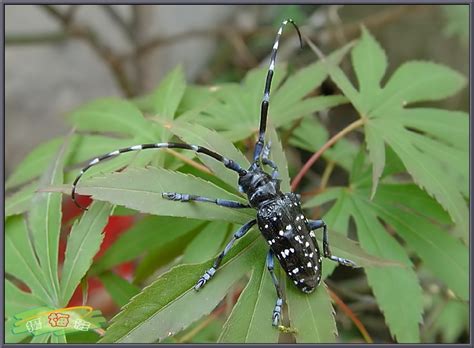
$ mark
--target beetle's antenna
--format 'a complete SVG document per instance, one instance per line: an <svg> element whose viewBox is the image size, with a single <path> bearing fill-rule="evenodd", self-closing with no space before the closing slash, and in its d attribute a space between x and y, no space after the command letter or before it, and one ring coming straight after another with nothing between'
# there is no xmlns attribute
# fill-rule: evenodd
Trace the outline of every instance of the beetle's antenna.
<svg viewBox="0 0 474 348"><path fill-rule="evenodd" d="M241 176L247 173L241 166L232 160L225 157L211 150L201 146L183 143L153 143L151 144L142 144L116 150L96 158L91 161L87 166L83 168L75 179L72 185L71 197L75 204L80 208L84 210L88 210L78 203L76 199L76 187L78 182L85 172L90 168L105 160L118 156L120 154L133 151L139 151L147 149L159 149L174 148L193 151L197 153L202 153L218 161L223 163L225 167L236 172Z"/></svg>
<svg viewBox="0 0 474 348"><path fill-rule="evenodd" d="M261 154L263 149L266 129L268 110L269 105L270 93L271 84L275 66L277 50L278 50L279 42L284 26L288 23L291 23L295 28L298 34L299 39L301 48L303 46L303 42L301 36L298 26L294 23L292 19L285 19L282 23L278 31L273 47L270 59L270 63L269 68L267 74L263 97L261 105L261 112L259 134L258 139L255 145L253 160L252 166L258 166L258 160Z"/></svg>

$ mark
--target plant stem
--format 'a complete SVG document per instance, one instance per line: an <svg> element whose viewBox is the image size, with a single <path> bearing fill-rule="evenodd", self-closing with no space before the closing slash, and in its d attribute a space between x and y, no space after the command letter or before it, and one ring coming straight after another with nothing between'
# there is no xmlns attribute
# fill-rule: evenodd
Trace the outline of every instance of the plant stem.
<svg viewBox="0 0 474 348"><path fill-rule="evenodd" d="M183 155L178 152L171 149L166 149L166 151L184 162L199 170L208 174L214 174L208 168L203 165L200 164L191 159L190 159Z"/></svg>
<svg viewBox="0 0 474 348"><path fill-rule="evenodd" d="M319 190L319 192L321 192L325 190L331 174L335 166L335 162L331 160L329 160L326 166L321 179Z"/></svg>
<svg viewBox="0 0 474 348"><path fill-rule="evenodd" d="M342 130L336 134L323 145L318 151L314 153L311 157L306 163L294 179L291 185L292 192L296 189L299 184L304 176L308 171L314 163L323 153L325 151L329 148L340 139L355 129L365 124L365 119L361 118L352 123Z"/></svg>
<svg viewBox="0 0 474 348"><path fill-rule="evenodd" d="M349 307L331 290L328 288L329 293L331 297L341 309L354 323L360 332L367 343L373 343L373 341L371 337L362 323Z"/></svg>

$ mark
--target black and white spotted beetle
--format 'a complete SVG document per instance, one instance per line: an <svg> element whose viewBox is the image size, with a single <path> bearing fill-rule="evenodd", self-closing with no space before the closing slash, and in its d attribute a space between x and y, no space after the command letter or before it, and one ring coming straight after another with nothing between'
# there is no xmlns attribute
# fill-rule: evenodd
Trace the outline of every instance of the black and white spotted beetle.
<svg viewBox="0 0 474 348"><path fill-rule="evenodd" d="M239 177L238 183L240 191L247 195L249 204L182 193L162 193L163 198L176 201L187 202L195 201L212 203L229 208L253 208L257 210L257 217L244 225L236 232L231 240L215 261L212 267L204 273L195 286L195 290L199 290L213 277L221 262L236 240L242 237L256 224L270 247L266 260L266 264L272 278L278 296L272 317L272 325L277 326L280 321L283 299L278 280L274 273L274 255L278 259L283 269L298 288L305 293L311 293L320 283L322 271L322 263L321 254L313 231L322 228L323 234L323 256L346 266L356 266L352 261L334 256L330 252L328 241L327 226L323 220L307 220L301 208L299 196L293 193L281 193L280 188L280 183L277 165L269 159L270 145L264 145L271 84L274 71L276 55L282 30L287 23L291 23L295 27L302 45L300 30L292 20L284 20L278 31L271 55L270 64L266 79L263 98L261 105L261 113L259 133L255 147L251 166L246 170L240 167L236 162L208 149L201 146L182 143L161 143L137 145L117 150L94 159L83 169L73 183L72 192L72 199L80 207L75 198L76 185L84 172L94 165L102 161L126 152L148 149L176 148L189 150L209 156L223 163L225 167L238 173ZM262 169L263 164L273 168L270 175Z"/></svg>

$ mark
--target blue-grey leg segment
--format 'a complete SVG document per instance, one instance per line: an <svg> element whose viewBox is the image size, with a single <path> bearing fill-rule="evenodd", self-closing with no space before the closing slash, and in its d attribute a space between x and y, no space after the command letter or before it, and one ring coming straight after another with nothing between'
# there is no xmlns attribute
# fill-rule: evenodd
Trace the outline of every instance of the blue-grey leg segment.
<svg viewBox="0 0 474 348"><path fill-rule="evenodd" d="M217 199L211 198L195 195L189 194L185 194L173 192L166 192L161 194L164 199L185 202L194 201L203 202L207 202L216 204L220 206L231 208L250 208L250 205L228 200L222 199Z"/></svg>
<svg viewBox="0 0 474 348"><path fill-rule="evenodd" d="M209 279L211 279L220 265L224 257L228 252L231 248L235 242L237 240L245 235L256 222L256 219L255 219L248 222L235 232L230 242L226 245L225 249L221 252L210 269L206 271L202 277L198 280L194 288L195 290L199 290L201 288L206 284Z"/></svg>
<svg viewBox="0 0 474 348"><path fill-rule="evenodd" d="M311 230L315 230L323 227L323 256L341 264L345 266L352 267L358 267L353 261L335 256L333 256L329 248L328 235L327 227L326 223L322 220L310 220L309 225ZM316 238L314 237L314 238L316 242Z"/></svg>
<svg viewBox="0 0 474 348"><path fill-rule="evenodd" d="M276 304L273 311L272 318L272 325L277 327L279 323L281 318L281 312L283 303L281 291L280 289L278 280L274 272L274 262L273 255L274 257L272 250L270 249L267 255L266 261L266 265L268 270L269 271L277 293L277 299Z"/></svg>
<svg viewBox="0 0 474 348"><path fill-rule="evenodd" d="M262 159L262 163L266 165L269 165L272 169L272 174L271 172L272 179L276 179L279 177L278 168L276 164L272 161L268 159Z"/></svg>

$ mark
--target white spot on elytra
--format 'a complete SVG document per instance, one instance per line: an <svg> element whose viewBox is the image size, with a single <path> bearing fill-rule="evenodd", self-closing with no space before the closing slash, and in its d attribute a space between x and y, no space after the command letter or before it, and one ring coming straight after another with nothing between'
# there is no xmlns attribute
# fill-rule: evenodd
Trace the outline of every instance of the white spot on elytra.
<svg viewBox="0 0 474 348"><path fill-rule="evenodd" d="M313 237L314 239L315 235L313 231L312 231L310 231L310 237Z"/></svg>
<svg viewBox="0 0 474 348"><path fill-rule="evenodd" d="M298 230L302 230L302 227L299 225L297 226Z"/></svg>
<svg viewBox="0 0 474 348"><path fill-rule="evenodd" d="M285 235L284 234L284 233L281 229L279 232L280 237L281 236Z"/></svg>
<svg viewBox="0 0 474 348"><path fill-rule="evenodd" d="M313 253L310 253L309 256L310 257L312 258L313 257Z"/></svg>
<svg viewBox="0 0 474 348"><path fill-rule="evenodd" d="M284 252L287 256L289 255L290 251L287 249L285 249Z"/></svg>
<svg viewBox="0 0 474 348"><path fill-rule="evenodd" d="M289 249L291 253L294 253L295 250L292 248Z"/></svg>
<svg viewBox="0 0 474 348"><path fill-rule="evenodd" d="M267 223L264 227L267 229L268 229L268 225Z"/></svg>
<svg viewBox="0 0 474 348"><path fill-rule="evenodd" d="M300 271L299 270L298 268L294 268L292 271L292 273L296 274Z"/></svg>
<svg viewBox="0 0 474 348"><path fill-rule="evenodd" d="M300 219L298 215L296 218L296 221L300 221L298 220Z"/></svg>
<svg viewBox="0 0 474 348"><path fill-rule="evenodd" d="M273 217L273 221L276 221L278 219L275 217Z"/></svg>
<svg viewBox="0 0 474 348"><path fill-rule="evenodd" d="M310 262L308 262L307 265L307 267L312 267L312 263Z"/></svg>
<svg viewBox="0 0 474 348"><path fill-rule="evenodd" d="M305 245L307 248L309 246L309 242L306 242Z"/></svg>
<svg viewBox="0 0 474 348"><path fill-rule="evenodd" d="M286 228L286 230L291 230L291 225L287 225Z"/></svg>
<svg viewBox="0 0 474 348"><path fill-rule="evenodd" d="M293 238L297 241L301 240L300 239L299 235L297 235Z"/></svg>
<svg viewBox="0 0 474 348"><path fill-rule="evenodd" d="M298 283L295 279L294 282L295 285L298 284Z"/></svg>

